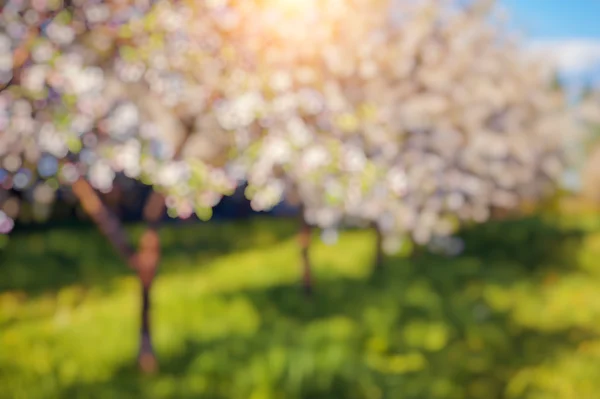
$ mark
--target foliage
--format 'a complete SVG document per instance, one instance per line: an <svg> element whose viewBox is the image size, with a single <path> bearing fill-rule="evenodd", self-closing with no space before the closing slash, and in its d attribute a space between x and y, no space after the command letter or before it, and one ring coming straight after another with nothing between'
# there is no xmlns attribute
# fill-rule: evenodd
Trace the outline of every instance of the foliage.
<svg viewBox="0 0 600 399"><path fill-rule="evenodd" d="M1 398L195 398L497 398L592 399L600 393L598 292L600 288L600 218L586 215L559 222L537 216L482 225L460 232L466 248L462 255L448 258L429 254L390 258L386 269L371 275L372 233L363 231L346 231L335 246L315 245L313 256L320 287L309 302L295 291L298 271L293 223L279 220L257 220L246 223L194 225L164 229L165 261L153 295L156 348L161 359L161 374L141 377L133 367L138 289L135 279L123 276L119 265L93 231L85 229L16 234L2 253L0 300L0 393Z"/></svg>

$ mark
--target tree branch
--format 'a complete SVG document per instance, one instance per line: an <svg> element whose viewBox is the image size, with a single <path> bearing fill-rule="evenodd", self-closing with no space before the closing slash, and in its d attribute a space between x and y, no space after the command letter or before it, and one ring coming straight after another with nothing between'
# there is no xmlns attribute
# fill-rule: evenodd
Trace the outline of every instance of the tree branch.
<svg viewBox="0 0 600 399"><path fill-rule="evenodd" d="M127 262L132 267L134 267L132 261L135 254L135 250L131 245L120 220L112 213L109 210L102 201L98 194L85 178L79 178L72 186L73 193L77 196L83 208L90 217L98 226L100 230L117 250L117 251Z"/></svg>

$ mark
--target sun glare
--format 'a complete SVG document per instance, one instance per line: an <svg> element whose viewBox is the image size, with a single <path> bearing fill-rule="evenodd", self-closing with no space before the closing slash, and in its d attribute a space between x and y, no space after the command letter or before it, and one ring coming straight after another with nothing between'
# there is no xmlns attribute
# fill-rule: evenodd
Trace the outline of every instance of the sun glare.
<svg viewBox="0 0 600 399"><path fill-rule="evenodd" d="M271 2L276 6L281 8L286 11L292 13L298 13L305 12L308 10L312 9L316 6L317 2L314 0L272 0Z"/></svg>

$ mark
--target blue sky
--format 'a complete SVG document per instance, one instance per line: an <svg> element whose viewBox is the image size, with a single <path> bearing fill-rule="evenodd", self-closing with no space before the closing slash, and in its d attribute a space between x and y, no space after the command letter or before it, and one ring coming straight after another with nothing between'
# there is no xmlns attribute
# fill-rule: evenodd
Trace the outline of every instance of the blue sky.
<svg viewBox="0 0 600 399"><path fill-rule="evenodd" d="M537 39L563 39L567 38L590 39L600 39L600 0L501 0L517 23L524 28L529 35Z"/></svg>
<svg viewBox="0 0 600 399"><path fill-rule="evenodd" d="M524 34L529 44L533 50L544 52L556 62L565 77L598 82L600 81L600 0L500 0L510 14L512 20Z"/></svg>

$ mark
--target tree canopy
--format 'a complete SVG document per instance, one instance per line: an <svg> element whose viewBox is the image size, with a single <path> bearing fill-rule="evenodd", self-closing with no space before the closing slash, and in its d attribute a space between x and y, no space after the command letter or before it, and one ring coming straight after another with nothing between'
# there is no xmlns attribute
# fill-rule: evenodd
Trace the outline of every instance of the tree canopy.
<svg viewBox="0 0 600 399"><path fill-rule="evenodd" d="M210 217L210 210L222 195L230 194L238 181L248 181L247 195L256 210L267 210L285 198L302 203L308 222L327 228L352 220L372 221L389 234L409 233L421 244L438 234L450 234L461 221L486 221L493 207L516 207L521 200L542 196L563 171L565 141L579 126L561 91L551 85L552 72L537 60L530 60L495 16L492 2L420 1L415 3L382 1L234 1L174 2L7 1L1 17L0 46L5 50L0 67L0 116L4 188L33 189L43 199L51 198L50 191L84 176L97 190L109 190L116 172L140 180L167 194L172 215Z"/></svg>

